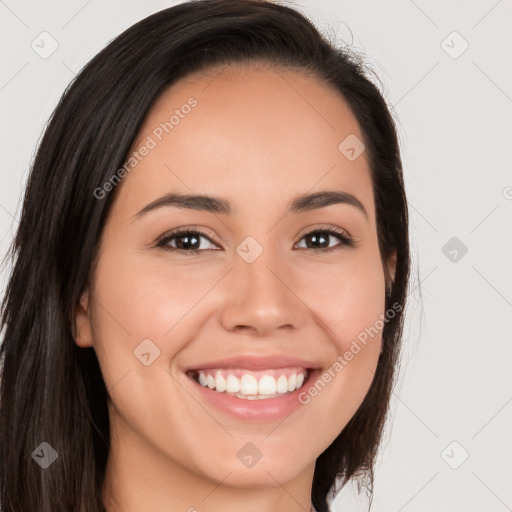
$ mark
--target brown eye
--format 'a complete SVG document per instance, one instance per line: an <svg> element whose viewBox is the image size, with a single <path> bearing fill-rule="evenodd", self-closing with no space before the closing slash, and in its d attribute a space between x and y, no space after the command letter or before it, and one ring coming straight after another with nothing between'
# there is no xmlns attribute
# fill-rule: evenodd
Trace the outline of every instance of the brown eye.
<svg viewBox="0 0 512 512"><path fill-rule="evenodd" d="M208 242L212 245L214 245L210 238L200 231L188 229L174 232L166 235L158 242L157 246L173 251L196 252L212 249L208 247ZM206 244L203 240L207 240Z"/></svg>
<svg viewBox="0 0 512 512"><path fill-rule="evenodd" d="M344 231L333 228L324 228L320 229L316 229L303 235L302 240L306 241L306 248L326 252L333 250L339 249L345 246L353 246L354 242L352 238L347 235ZM332 239L337 239L341 242L333 246L329 245Z"/></svg>

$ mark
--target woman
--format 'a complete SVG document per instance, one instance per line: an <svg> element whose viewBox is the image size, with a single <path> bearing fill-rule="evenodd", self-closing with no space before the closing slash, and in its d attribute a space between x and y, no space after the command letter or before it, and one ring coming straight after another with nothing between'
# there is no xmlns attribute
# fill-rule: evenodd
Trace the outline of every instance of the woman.
<svg viewBox="0 0 512 512"><path fill-rule="evenodd" d="M0 425L1 511L229 511L249 504L254 511L326 511L339 488L353 478L371 491L374 461L387 411L400 345L409 268L407 209L397 135L385 102L353 54L330 45L302 15L288 7L255 0L204 0L177 5L142 20L115 39L84 68L64 94L46 130L30 174L20 224L11 250L14 264L2 309L3 328Z"/></svg>

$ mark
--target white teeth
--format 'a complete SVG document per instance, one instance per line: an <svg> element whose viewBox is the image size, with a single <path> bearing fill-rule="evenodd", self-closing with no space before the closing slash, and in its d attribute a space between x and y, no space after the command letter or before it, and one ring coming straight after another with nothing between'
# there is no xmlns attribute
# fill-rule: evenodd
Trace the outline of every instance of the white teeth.
<svg viewBox="0 0 512 512"><path fill-rule="evenodd" d="M286 376L282 375L278 378L277 383L277 392L282 393L286 393L288 390L288 380Z"/></svg>
<svg viewBox="0 0 512 512"><path fill-rule="evenodd" d="M291 392L295 390L296 388L296 381L297 379L296 374L292 374L288 379L288 391Z"/></svg>
<svg viewBox="0 0 512 512"><path fill-rule="evenodd" d="M236 393L240 391L240 380L236 377L232 375L228 375L227 379L227 392L229 392ZM201 371L199 375L201 376Z"/></svg>
<svg viewBox="0 0 512 512"><path fill-rule="evenodd" d="M268 375L264 375L260 380L258 384L258 393L261 395L270 395L276 393L277 385L274 377Z"/></svg>
<svg viewBox="0 0 512 512"><path fill-rule="evenodd" d="M217 391L222 392L226 390L227 388L226 380L222 375L218 374L215 378L215 387Z"/></svg>
<svg viewBox="0 0 512 512"><path fill-rule="evenodd" d="M226 392L235 396L249 400L274 398L290 392L294 391L302 386L307 375L307 371L293 373L287 377L286 375L280 375L276 380L275 376L276 370L268 370L273 374L264 374L258 379L248 371L240 379L234 375L229 373L229 370L219 370L207 373L198 370L198 381L203 387L207 387L221 393ZM261 375L260 371L257 375Z"/></svg>
<svg viewBox="0 0 512 512"><path fill-rule="evenodd" d="M241 393L245 395L256 395L258 392L258 381L252 375L244 374L241 380Z"/></svg>

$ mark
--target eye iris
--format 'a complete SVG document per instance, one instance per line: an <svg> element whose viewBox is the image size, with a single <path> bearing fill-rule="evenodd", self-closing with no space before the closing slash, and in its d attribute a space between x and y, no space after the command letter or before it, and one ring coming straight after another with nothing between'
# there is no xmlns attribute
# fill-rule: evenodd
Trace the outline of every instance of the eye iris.
<svg viewBox="0 0 512 512"><path fill-rule="evenodd" d="M313 245L314 248L321 248L328 247L329 245L329 234L321 233L312 233L306 236L306 240L310 241ZM320 240L324 240L324 243L320 242ZM310 246L309 242L308 244L308 248Z"/></svg>
<svg viewBox="0 0 512 512"><path fill-rule="evenodd" d="M200 244L200 237L193 234L184 234L182 235L176 236L176 247L179 249L187 250L199 248Z"/></svg>

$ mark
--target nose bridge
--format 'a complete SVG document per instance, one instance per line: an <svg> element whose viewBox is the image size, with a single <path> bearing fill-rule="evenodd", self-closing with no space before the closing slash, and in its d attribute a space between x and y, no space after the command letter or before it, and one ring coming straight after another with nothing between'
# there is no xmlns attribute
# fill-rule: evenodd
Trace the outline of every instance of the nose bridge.
<svg viewBox="0 0 512 512"><path fill-rule="evenodd" d="M241 326L250 327L262 333L285 326L292 326L297 327L302 314L300 302L291 290L289 284L291 277L275 247L266 247L249 237L238 246L232 277L233 281L228 292L223 314L223 321L226 328L231 329Z"/></svg>
<svg viewBox="0 0 512 512"><path fill-rule="evenodd" d="M249 263L244 260L238 262L236 270L238 271L239 278L245 282L252 290L251 296L254 298L267 295L266 300L270 300L274 301L283 295L289 293L282 281L286 279L286 273L283 269L283 265L279 261L279 257L275 248L266 248L253 262Z"/></svg>

